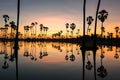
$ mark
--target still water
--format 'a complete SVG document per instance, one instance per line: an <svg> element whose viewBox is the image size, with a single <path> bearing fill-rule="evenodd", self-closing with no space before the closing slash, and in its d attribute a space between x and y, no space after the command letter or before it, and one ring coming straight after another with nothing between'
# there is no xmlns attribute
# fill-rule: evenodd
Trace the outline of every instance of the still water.
<svg viewBox="0 0 120 80"><path fill-rule="evenodd" d="M16 58L13 47L14 45L14 43L10 42L0 42L0 80L45 80L120 80L120 75L119 77L120 71L120 57L119 59L120 51L120 47L112 46L98 46L99 49L94 53L97 55L93 55L93 51L85 51L85 56L80 49L81 46L77 44L63 43L55 43L49 42L51 43L43 42L19 42L18 58Z"/></svg>

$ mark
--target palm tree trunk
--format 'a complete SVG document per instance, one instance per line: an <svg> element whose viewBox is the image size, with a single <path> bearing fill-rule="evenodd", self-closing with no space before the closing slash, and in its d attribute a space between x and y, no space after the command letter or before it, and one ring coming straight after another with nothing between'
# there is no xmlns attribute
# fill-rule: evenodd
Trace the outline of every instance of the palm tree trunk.
<svg viewBox="0 0 120 80"><path fill-rule="evenodd" d="M84 48L85 44L85 23L86 11L86 0L84 0L84 1L83 5L84 3L83 8L83 36L82 45Z"/></svg>
<svg viewBox="0 0 120 80"><path fill-rule="evenodd" d="M95 23L94 36L94 44L96 47L96 32L97 24L97 20L99 9L101 1L102 0L99 0L98 3L96 12Z"/></svg>
<svg viewBox="0 0 120 80"><path fill-rule="evenodd" d="M85 36L85 23L86 11L86 0L84 0L83 11L83 36Z"/></svg>
<svg viewBox="0 0 120 80"><path fill-rule="evenodd" d="M16 36L14 48L14 52L16 60L16 80L18 80L18 32L19 24L19 20L20 8L20 0L18 0L17 3L17 25Z"/></svg>
<svg viewBox="0 0 120 80"><path fill-rule="evenodd" d="M101 28L101 39L103 35L103 29L102 31L103 23L102 21Z"/></svg>
<svg viewBox="0 0 120 80"><path fill-rule="evenodd" d="M101 1L102 0L99 0L98 3L96 12L95 23L95 27L94 34L96 37L96 32L97 24L97 20L99 9Z"/></svg>
<svg viewBox="0 0 120 80"><path fill-rule="evenodd" d="M88 36L89 25L88 26L87 30L87 34Z"/></svg>

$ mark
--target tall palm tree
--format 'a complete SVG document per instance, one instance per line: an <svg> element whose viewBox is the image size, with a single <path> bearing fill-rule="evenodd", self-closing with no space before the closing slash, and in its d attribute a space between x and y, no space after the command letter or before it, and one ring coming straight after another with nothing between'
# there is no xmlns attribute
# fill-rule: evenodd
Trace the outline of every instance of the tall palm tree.
<svg viewBox="0 0 120 80"><path fill-rule="evenodd" d="M97 25L97 21L98 13L101 1L102 0L98 0L98 3L96 13L95 19L95 23L94 36L94 46L96 46L96 33Z"/></svg>
<svg viewBox="0 0 120 80"><path fill-rule="evenodd" d="M108 12L105 10L101 10L98 15L98 19L102 22L101 27L101 38L102 36L102 27L104 27L103 24L105 20L106 20L108 16Z"/></svg>
<svg viewBox="0 0 120 80"><path fill-rule="evenodd" d="M118 38L118 33L120 28L118 26L116 27L115 28L116 34L116 38Z"/></svg>
<svg viewBox="0 0 120 80"><path fill-rule="evenodd" d="M83 36L85 36L85 24L86 20L85 22L86 12L86 0L84 0L84 1L83 5L84 3L83 8Z"/></svg>
<svg viewBox="0 0 120 80"><path fill-rule="evenodd" d="M14 51L16 62L16 80L18 80L18 48L19 50L18 41L18 35L19 23L20 11L20 0L17 0L17 22L16 35L15 43L14 47Z"/></svg>
<svg viewBox="0 0 120 80"><path fill-rule="evenodd" d="M70 24L70 28L72 29L71 33L73 38L73 32L76 27L75 23L71 23L73 24Z"/></svg>
<svg viewBox="0 0 120 80"><path fill-rule="evenodd" d="M89 27L94 20L92 17L93 16L88 16L87 19L88 28L87 29L87 36L88 34Z"/></svg>
<svg viewBox="0 0 120 80"><path fill-rule="evenodd" d="M83 38L82 43L83 49L85 46L85 26L86 20L85 22L86 16L86 0L84 0L83 5Z"/></svg>
<svg viewBox="0 0 120 80"><path fill-rule="evenodd" d="M65 24L66 28L66 38L68 38L68 34L69 30L68 32L69 24L70 23L67 23Z"/></svg>
<svg viewBox="0 0 120 80"><path fill-rule="evenodd" d="M4 16L3 14L4 22L5 20L5 25L6 25L10 17L9 16L5 14Z"/></svg>

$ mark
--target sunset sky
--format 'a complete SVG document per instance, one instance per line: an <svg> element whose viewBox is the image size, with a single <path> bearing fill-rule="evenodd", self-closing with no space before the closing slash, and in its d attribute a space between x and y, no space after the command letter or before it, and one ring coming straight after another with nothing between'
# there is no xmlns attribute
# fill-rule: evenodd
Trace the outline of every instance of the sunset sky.
<svg viewBox="0 0 120 80"><path fill-rule="evenodd" d="M77 29L80 29L82 34L82 25L83 15L82 17L83 10L82 12L83 4L83 0L21 0L21 4L20 21L20 31L23 32L23 26L28 25L29 25L33 22L38 22L39 24L43 24L44 26L48 26L49 28L49 34L50 36L52 32L53 33L58 32L58 31L63 30L65 34L65 23L75 23L77 26L75 31L77 31ZM104 26L106 30L106 32L115 32L114 27L119 26L120 26L120 9L119 11L120 5L120 0L101 0L101 3L100 10L104 9L108 11L109 15L107 20L105 20ZM12 21L12 20L16 22L17 4L17 0L0 0L0 25L3 26L4 22L2 15L7 14L10 16L10 21ZM91 16L95 17L95 14L98 0L87 0L86 16ZM98 23L97 32L100 32L100 22L98 19ZM90 32L93 32L94 22L93 22L91 26L92 31ZM39 32L39 25L38 27L37 25L38 28L37 28ZM87 28L87 25L86 26Z"/></svg>

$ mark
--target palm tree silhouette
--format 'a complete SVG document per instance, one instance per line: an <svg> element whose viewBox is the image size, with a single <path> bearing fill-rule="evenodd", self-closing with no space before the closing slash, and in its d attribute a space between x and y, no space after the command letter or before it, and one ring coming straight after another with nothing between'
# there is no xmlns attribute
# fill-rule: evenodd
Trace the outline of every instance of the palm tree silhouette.
<svg viewBox="0 0 120 80"><path fill-rule="evenodd" d="M104 27L103 24L105 20L106 20L108 16L108 12L105 10L101 10L98 15L98 19L102 22L101 27L101 38L102 36L102 27Z"/></svg>
<svg viewBox="0 0 120 80"><path fill-rule="evenodd" d="M5 33L4 34L4 38L8 37L7 36L7 34L6 36L9 25L7 23L10 17L9 16L5 14L4 16L3 14L3 16L5 23L4 28L3 29Z"/></svg>
<svg viewBox="0 0 120 80"><path fill-rule="evenodd" d="M101 39L103 35L104 32L105 34L105 27L101 27Z"/></svg>
<svg viewBox="0 0 120 80"><path fill-rule="evenodd" d="M68 32L69 24L70 23L67 23L65 24L66 28L66 38L68 38L68 34L69 30Z"/></svg>
<svg viewBox="0 0 120 80"><path fill-rule="evenodd" d="M12 40L14 36L13 33L13 29L16 30L16 26L14 21L11 21L10 23L11 27L10 25L11 29L11 33L10 34Z"/></svg>
<svg viewBox="0 0 120 80"><path fill-rule="evenodd" d="M5 25L6 25L10 17L9 16L5 14L4 16L3 14L4 22L5 20Z"/></svg>
<svg viewBox="0 0 120 80"><path fill-rule="evenodd" d="M42 36L43 24L40 24L40 38L42 38Z"/></svg>
<svg viewBox="0 0 120 80"><path fill-rule="evenodd" d="M76 34L78 39L80 37L79 32L80 34L80 29L77 29L77 33Z"/></svg>
<svg viewBox="0 0 120 80"><path fill-rule="evenodd" d="M38 23L36 21L35 24L35 39L37 34L36 33L36 27Z"/></svg>
<svg viewBox="0 0 120 80"><path fill-rule="evenodd" d="M47 32L49 28L47 27L45 27L45 36L47 36Z"/></svg>
<svg viewBox="0 0 120 80"><path fill-rule="evenodd" d="M97 21L98 13L101 1L102 0L98 0L97 10L96 11L95 22L94 35L94 45L96 48L96 36L97 38L96 33L97 25Z"/></svg>
<svg viewBox="0 0 120 80"><path fill-rule="evenodd" d="M25 38L28 38L29 36L29 32L28 32L30 27L28 26L24 26L24 34Z"/></svg>
<svg viewBox="0 0 120 80"><path fill-rule="evenodd" d="M87 19L87 23L88 25L87 30L87 34L88 36L89 28L89 27L94 20L92 17L93 16L88 16Z"/></svg>
<svg viewBox="0 0 120 80"><path fill-rule="evenodd" d="M75 23L71 23L73 24L70 24L70 28L72 29L71 33L72 35L72 39L73 37L73 32L76 27Z"/></svg>
<svg viewBox="0 0 120 80"><path fill-rule="evenodd" d="M116 38L118 38L119 27L117 27L119 26L115 27L116 34Z"/></svg>
<svg viewBox="0 0 120 80"><path fill-rule="evenodd" d="M32 31L31 36L34 37L35 37L35 29L34 31L35 23L33 21L31 24L31 29Z"/></svg>

